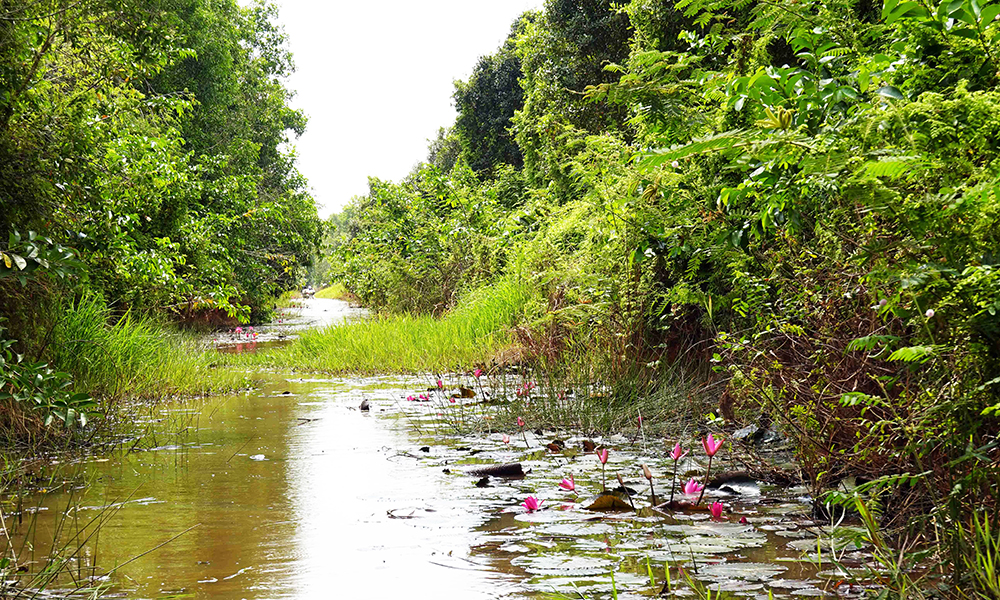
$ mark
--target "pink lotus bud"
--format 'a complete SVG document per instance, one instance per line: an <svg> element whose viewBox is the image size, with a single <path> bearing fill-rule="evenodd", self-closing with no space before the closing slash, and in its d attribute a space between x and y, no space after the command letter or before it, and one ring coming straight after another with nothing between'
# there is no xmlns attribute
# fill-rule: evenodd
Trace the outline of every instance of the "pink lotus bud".
<svg viewBox="0 0 1000 600"><path fill-rule="evenodd" d="M480 378L483 373L483 370L479 368L476 368L473 373L474 377L478 379L479 378Z"/></svg>
<svg viewBox="0 0 1000 600"><path fill-rule="evenodd" d="M599 459L602 464L607 464L609 452L606 448L596 452Z"/></svg>
<svg viewBox="0 0 1000 600"><path fill-rule="evenodd" d="M443 389L443 383L441 379L438 379L436 382L437 386L439 389Z"/></svg>
<svg viewBox="0 0 1000 600"><path fill-rule="evenodd" d="M525 425L525 423L522 417L518 416L517 419L517 423L520 428L523 428Z"/></svg>

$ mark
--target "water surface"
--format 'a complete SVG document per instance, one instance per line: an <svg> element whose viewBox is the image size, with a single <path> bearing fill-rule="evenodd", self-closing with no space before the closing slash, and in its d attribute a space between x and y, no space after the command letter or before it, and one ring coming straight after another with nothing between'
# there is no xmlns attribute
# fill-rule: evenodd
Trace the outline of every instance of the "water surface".
<svg viewBox="0 0 1000 600"><path fill-rule="evenodd" d="M810 521L802 490L747 489L739 496L712 493L728 507L723 522L711 521L703 510L640 518L632 512L605 514L584 509L601 487L601 466L593 455L576 450L582 440L551 432L527 435L528 447L515 431L505 445L500 432L472 433L455 428L461 414L479 414L486 409L472 401L406 402L405 397L428 388L423 379L275 379L262 389L238 395L164 405L149 414L157 432L148 450L111 460L89 460L65 469L66 483L42 496L30 545L37 558L50 551L52 538L67 540L75 528L98 515L110 517L98 535L86 542L78 552L77 577L95 576L129 598L299 598L360 597L443 598L554 597L611 597L611 571L619 598L655 596L664 583L666 566L676 586L681 564L695 584L732 592L740 597L853 596L839 571L829 564L829 539L821 525ZM647 482L639 474L639 463L649 463L657 474L658 495L663 498L671 464L660 441L616 437L600 441L612 446L609 473L622 472L640 507L649 505ZM464 472L479 465L519 461L531 472L521 480L491 479L484 488ZM519 503L529 494L543 499L543 510L529 514ZM558 482L569 473L576 477L576 494L558 488ZM559 436L568 450L554 454L541 446ZM685 458L680 472L698 473L704 465ZM865 560L860 552L842 550L845 563ZM815 565L818 535L828 563ZM358 410L362 398L370 401L371 413ZM676 597L693 594L682 585Z"/></svg>

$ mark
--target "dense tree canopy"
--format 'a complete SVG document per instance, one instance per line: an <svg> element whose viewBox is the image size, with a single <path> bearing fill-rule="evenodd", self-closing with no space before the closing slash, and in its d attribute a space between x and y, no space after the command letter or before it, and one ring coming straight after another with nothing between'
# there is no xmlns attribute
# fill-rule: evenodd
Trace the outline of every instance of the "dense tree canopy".
<svg viewBox="0 0 1000 600"><path fill-rule="evenodd" d="M190 311L199 307L216 307L244 316L267 308L268 299L294 283L299 269L311 260L321 234L314 204L285 144L305 127L304 115L288 107L289 94L282 82L293 66L272 6L260 2L243 8L234 0L146 0L127 2L46 0L39 2L4 2L0 21L0 232L5 240L13 232L35 231L79 251L83 284L120 309ZM24 293L7 281L0 291L12 308ZM10 243L2 248L16 255L21 249Z"/></svg>

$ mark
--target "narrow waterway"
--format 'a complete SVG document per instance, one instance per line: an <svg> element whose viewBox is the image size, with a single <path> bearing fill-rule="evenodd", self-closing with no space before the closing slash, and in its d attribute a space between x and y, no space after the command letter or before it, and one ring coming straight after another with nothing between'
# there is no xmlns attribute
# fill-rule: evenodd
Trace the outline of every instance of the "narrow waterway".
<svg viewBox="0 0 1000 600"><path fill-rule="evenodd" d="M728 506L723 520L713 521L703 512L643 516L586 510L590 497L601 490L601 467L594 454L575 450L582 440L566 437L567 450L553 453L542 446L552 435L515 437L505 444L500 435L457 432L461 414L485 409L475 403L407 402L404 398L428 387L421 379L310 380L278 378L253 393L162 406L150 414L158 433L152 448L113 460L91 460L64 468L65 483L40 498L30 539L15 539L24 554L31 547L38 561L57 540L77 556L73 564L80 582L92 576L128 598L304 598L357 597L450 598L572 597L576 589L603 597L636 598L656 595L665 583L667 565L679 598L693 593L675 567L682 564L695 584L749 598L854 595L836 584L844 576L829 564L831 543L820 524L810 521L800 490L746 488L740 494L712 492ZM608 472L622 472L640 507L649 505L638 463L649 463L660 476L669 476L669 463L659 442L618 437L601 440L612 448ZM491 479L484 488L465 472L474 467L518 461L530 472L521 480ZM99 534L79 545L72 532L94 517L107 519ZM543 500L542 510L530 514L519 504L530 494ZM576 492L559 489L558 482L567 474L575 475ZM704 465L684 458L680 471L697 473ZM865 557L855 552L841 554L845 563L858 563ZM818 538L828 564L815 565ZM370 402L371 412L358 410L363 398Z"/></svg>
<svg viewBox="0 0 1000 600"><path fill-rule="evenodd" d="M714 520L703 510L599 512L589 505L602 488L602 465L572 432L482 431L494 404L482 404L483 387L475 398L453 399L423 378L310 379L274 374L265 386L247 393L153 406L140 419L150 431L141 450L67 464L53 459L38 476L53 478L17 515L7 511L18 562L40 570L49 556L69 557L71 569L58 582L61 590L97 585L117 597L253 599L354 597L369 598L478 598L655 597L669 587L668 597L695 597L706 589L759 600L811 596L859 597L863 589L845 583L848 568L860 566L869 558L848 542L857 529L813 522L804 490L744 483L709 492L707 498L725 504L725 515ZM636 435L592 440L611 449L607 475L622 474L639 510L652 504L640 464L651 466L660 502L670 491L669 443ZM325 324L352 314L338 301L310 300L298 318ZM478 467L519 462L527 473L522 479L481 479L468 473ZM696 450L679 462L679 480L704 473L704 458ZM530 512L521 505L529 494L542 500L541 510ZM571 491L558 487L563 478L572 475L577 487ZM473 385L471 378L459 376L447 385ZM421 393L430 401L407 401ZM558 439L565 447L545 448Z"/></svg>

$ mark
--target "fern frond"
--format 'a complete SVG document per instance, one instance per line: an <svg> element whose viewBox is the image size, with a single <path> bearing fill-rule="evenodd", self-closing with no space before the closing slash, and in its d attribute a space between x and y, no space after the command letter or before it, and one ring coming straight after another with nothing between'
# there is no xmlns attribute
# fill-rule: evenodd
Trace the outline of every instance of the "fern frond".
<svg viewBox="0 0 1000 600"><path fill-rule="evenodd" d="M896 156L883 158L877 161L870 161L863 166L868 175L879 177L887 177L891 179L896 179L910 174L915 171L923 169L926 165L923 159L918 156Z"/></svg>
<svg viewBox="0 0 1000 600"><path fill-rule="evenodd" d="M677 160L704 153L729 149L734 146L745 144L747 140L747 130L733 130L709 136L680 146L653 150L638 157L641 168L649 168L658 166L670 161Z"/></svg>

